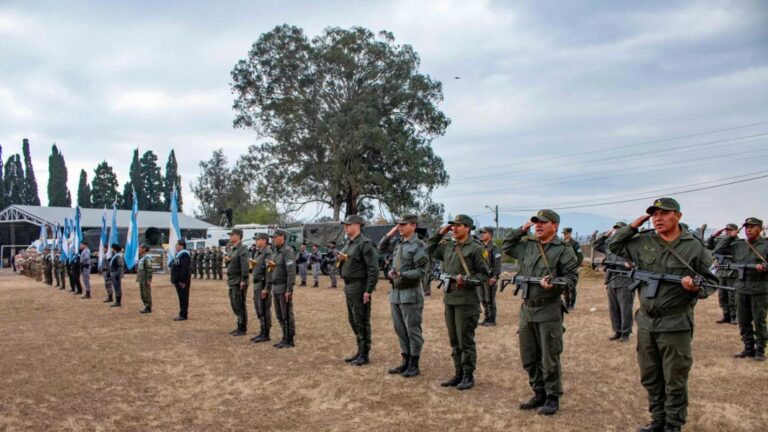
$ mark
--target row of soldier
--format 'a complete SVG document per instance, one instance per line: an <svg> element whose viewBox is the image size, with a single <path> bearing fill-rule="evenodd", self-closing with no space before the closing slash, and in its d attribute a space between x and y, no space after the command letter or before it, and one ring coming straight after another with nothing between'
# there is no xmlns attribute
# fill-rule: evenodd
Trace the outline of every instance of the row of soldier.
<svg viewBox="0 0 768 432"><path fill-rule="evenodd" d="M190 251L191 259L191 271L193 279L203 279L204 275L206 279L217 279L221 280L223 277L223 261L226 253L224 249L220 247L206 247Z"/></svg>
<svg viewBox="0 0 768 432"><path fill-rule="evenodd" d="M440 385L465 390L473 388L477 356L474 334L483 304L487 322L496 322L489 287L496 287L501 252L517 260L520 268L513 280L522 299L518 331L521 361L534 395L519 408L550 416L558 411L563 392L560 355L563 351L564 316L574 306L579 266L579 249L557 236L560 216L552 210L541 210L522 226L506 235L500 252L491 246L492 242L475 241L470 235L474 227L472 218L461 214L424 243L415 236L416 216L405 216L375 245L361 233L362 218L352 215L343 222L347 241L337 255L337 265L344 287L349 322L356 341L356 352L343 360L355 366L369 364L371 344L371 304L378 279L378 251L392 252L390 310L403 361L388 372L408 378L419 375L419 358L424 341L421 327L424 301L423 277L429 258L441 261L445 315L455 374ZM630 225L617 224L604 240L604 251L625 262L622 269L611 270L629 288L639 292L637 358L641 372L641 382L648 392L652 421L639 431L676 431L685 423L688 403L687 381L692 362L693 310L698 299L704 299L716 289L731 290L709 270L713 260L705 244L680 226L681 210L674 198L660 198ZM270 340L271 310L273 306L283 334L277 348L295 347L296 326L293 312L296 254L286 242L287 232L277 229L272 236L257 234L255 255L251 256L242 241L243 231L234 228L230 233L231 249L225 257L230 299L238 327L230 333L236 337L247 334L247 290L252 279L254 305L262 329L253 342ZM746 347L741 356L763 360L766 337L765 322L768 292L767 244L760 235L762 221L751 217L745 221L747 241L737 239L738 232L728 226L714 251L729 258L731 268L747 276L734 280L739 306L739 321ZM176 286L182 308L178 320L187 319L182 290L188 298L191 262L184 240L180 240L172 267L171 282ZM621 311L617 341L628 336L626 328L627 310ZM639 231L647 220L653 221L654 230ZM616 279L608 280L609 290ZM535 226L535 237L528 233ZM489 239L486 231L480 239Z"/></svg>

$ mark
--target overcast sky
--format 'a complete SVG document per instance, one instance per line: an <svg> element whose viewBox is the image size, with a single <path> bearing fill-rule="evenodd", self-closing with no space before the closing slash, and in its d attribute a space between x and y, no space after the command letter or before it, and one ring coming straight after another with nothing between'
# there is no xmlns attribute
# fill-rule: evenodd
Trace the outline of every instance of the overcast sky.
<svg viewBox="0 0 768 432"><path fill-rule="evenodd" d="M768 174L768 2L582 1L545 2L459 1L354 1L134 2L0 1L0 143L6 156L20 150L22 137L30 138L42 203L46 204L47 160L53 141L63 150L69 170L69 188L75 196L80 169L85 168L90 178L97 163L106 158L116 169L121 186L126 181L132 148L156 151L163 166L170 148L176 149L184 184L186 212L196 205L188 184L198 175L198 162L220 146L232 162L257 138L253 132L233 129L229 72L260 34L284 22L302 27L311 37L329 26L360 26L393 32L399 43L411 44L422 57L422 72L443 81L445 100L441 107L453 121L445 136L434 142L435 151L444 158L452 182L433 196L452 213L482 214L486 205L499 205L510 217L530 214L529 208L554 207L564 213L597 214L615 219L631 219L643 211L648 201L572 209L566 207L614 201L709 186ZM705 191L678 195L687 221L717 225L755 215L768 218L767 178ZM481 223L491 223L488 215L480 215Z"/></svg>

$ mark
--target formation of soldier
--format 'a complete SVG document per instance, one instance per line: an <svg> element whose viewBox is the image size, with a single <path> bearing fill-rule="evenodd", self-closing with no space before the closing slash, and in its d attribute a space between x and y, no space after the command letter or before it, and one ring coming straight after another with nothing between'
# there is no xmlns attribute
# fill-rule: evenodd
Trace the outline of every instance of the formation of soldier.
<svg viewBox="0 0 768 432"><path fill-rule="evenodd" d="M519 268L512 281L521 300L518 335L522 368L527 372L533 396L518 406L522 410L535 410L544 416L557 413L563 394L561 359L565 316L575 306L582 252L565 227L562 239L557 236L561 217L553 210L543 209L518 228L507 232L500 249L493 243L493 229L479 229L480 240L472 238L473 218L460 214L423 243L415 234L418 217L405 214L376 246L362 233L363 219L353 214L342 221L347 240L340 251L330 244L326 256L343 280L348 320L355 338L356 352L343 360L358 367L371 362L371 306L378 279L378 252L391 255L389 304L403 362L387 371L408 378L420 375L420 358L424 342L422 327L426 274L432 260L440 261L445 317L455 374L440 385L465 390L473 388L477 359L475 333L483 307L485 326L496 325L496 287L500 276L502 253L517 260ZM643 387L647 390L651 422L637 431L679 431L686 422L688 401L687 381L692 365L693 312L697 301L717 291L723 316L719 323L738 323L744 349L734 356L764 362L768 331L765 318L768 311L768 243L762 236L763 220L750 216L740 227L731 223L703 241L681 224L682 212L677 200L660 197L630 224L619 222L593 242L594 250L605 254L606 282L613 341L626 342L633 333L632 308L636 292L641 306L635 316L637 327L637 358ZM230 333L235 336L247 335L247 296L251 277L253 281L253 300L261 331L250 340L256 343L270 341L272 307L283 335L275 348L295 347L294 288L297 264L312 266L323 258L315 245L310 253L303 247L297 255L286 241L288 232L278 229L271 235L257 234L251 251L244 246L242 229L230 230L231 249L220 260L226 265L229 296L237 327ZM192 269L198 269L198 279L216 264L216 247L187 252L184 240L180 240L170 276L179 293L180 313L174 320L186 320ZM72 290L79 290L82 255L67 263L56 250L16 257L17 266L31 276L38 270L50 285L55 277L63 288L68 274ZM120 307L123 265L120 245L112 245L112 258L101 266L109 301L115 296L114 307ZM146 247L141 247L138 278L144 304L143 314L151 312L151 268ZM655 228L641 232L640 228L650 220ZM737 237L743 228L747 239ZM335 270L331 275L335 287Z"/></svg>

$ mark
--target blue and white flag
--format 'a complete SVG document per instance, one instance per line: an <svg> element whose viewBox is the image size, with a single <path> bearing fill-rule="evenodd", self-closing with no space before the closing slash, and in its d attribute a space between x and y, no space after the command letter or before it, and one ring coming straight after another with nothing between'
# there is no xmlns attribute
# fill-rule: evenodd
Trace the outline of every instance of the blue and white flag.
<svg viewBox="0 0 768 432"><path fill-rule="evenodd" d="M45 223L42 223L40 227L39 238L40 243L39 244L37 248L38 252L42 253L45 249L47 245L47 231Z"/></svg>
<svg viewBox="0 0 768 432"><path fill-rule="evenodd" d="M77 231L75 225L75 221L71 219L69 220L70 226L69 251L69 262L71 263L75 258L78 255L79 241L77 237Z"/></svg>
<svg viewBox="0 0 768 432"><path fill-rule="evenodd" d="M119 244L118 230L117 223L117 207L116 203L113 203L113 207L112 218L110 229L108 237L108 250L105 259L111 259L112 255L112 251L111 246L114 244Z"/></svg>
<svg viewBox="0 0 768 432"><path fill-rule="evenodd" d="M168 265L171 265L175 257L175 248L176 244L181 237L178 218L178 213L177 192L174 188L171 199L171 207L169 231Z"/></svg>
<svg viewBox="0 0 768 432"><path fill-rule="evenodd" d="M84 239L83 233L81 227L81 210L79 206L77 208L76 206L75 223L76 244L75 246L76 250L79 250L79 245Z"/></svg>
<svg viewBox="0 0 768 432"><path fill-rule="evenodd" d="M100 270L105 256L104 248L107 244L108 240L107 231L107 219L106 206L103 211L101 228L99 245L98 254L98 267Z"/></svg>
<svg viewBox="0 0 768 432"><path fill-rule="evenodd" d="M64 224L64 229L62 237L61 246L61 251L62 261L69 261L69 253L70 249L69 244L70 229L69 224L69 220L65 217Z"/></svg>
<svg viewBox="0 0 768 432"><path fill-rule="evenodd" d="M60 232L60 228L59 223L57 223L53 232L53 243L52 248L53 250L60 249L60 237L61 239Z"/></svg>
<svg viewBox="0 0 768 432"><path fill-rule="evenodd" d="M125 265L128 270L133 269L137 262L138 258L139 241L138 224L137 220L138 214L138 202L136 192L133 190L133 202L127 236L124 258Z"/></svg>

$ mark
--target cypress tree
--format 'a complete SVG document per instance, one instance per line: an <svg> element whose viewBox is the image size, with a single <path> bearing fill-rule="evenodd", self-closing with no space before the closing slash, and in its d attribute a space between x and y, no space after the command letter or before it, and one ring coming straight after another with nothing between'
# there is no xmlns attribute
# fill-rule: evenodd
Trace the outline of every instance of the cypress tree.
<svg viewBox="0 0 768 432"><path fill-rule="evenodd" d="M49 176L47 188L48 196L48 206L68 207L71 206L71 196L67 187L68 176L65 161L63 155L54 143L52 147L52 151L49 157Z"/></svg>
<svg viewBox="0 0 768 432"><path fill-rule="evenodd" d="M38 193L38 185L37 185L30 152L29 139L23 139L22 149L24 160L25 173L24 178L25 178L24 191L24 203L29 205L40 206L40 201Z"/></svg>
<svg viewBox="0 0 768 432"><path fill-rule="evenodd" d="M82 208L92 208L91 197L91 189L88 183L86 170L81 170L78 187L77 198L78 205Z"/></svg>
<svg viewBox="0 0 768 432"><path fill-rule="evenodd" d="M171 198L174 187L178 193L177 197L178 211L182 211L181 181L181 177L178 173L178 164L175 155L175 151L171 150L165 167L164 186L164 208L168 211L170 211Z"/></svg>

